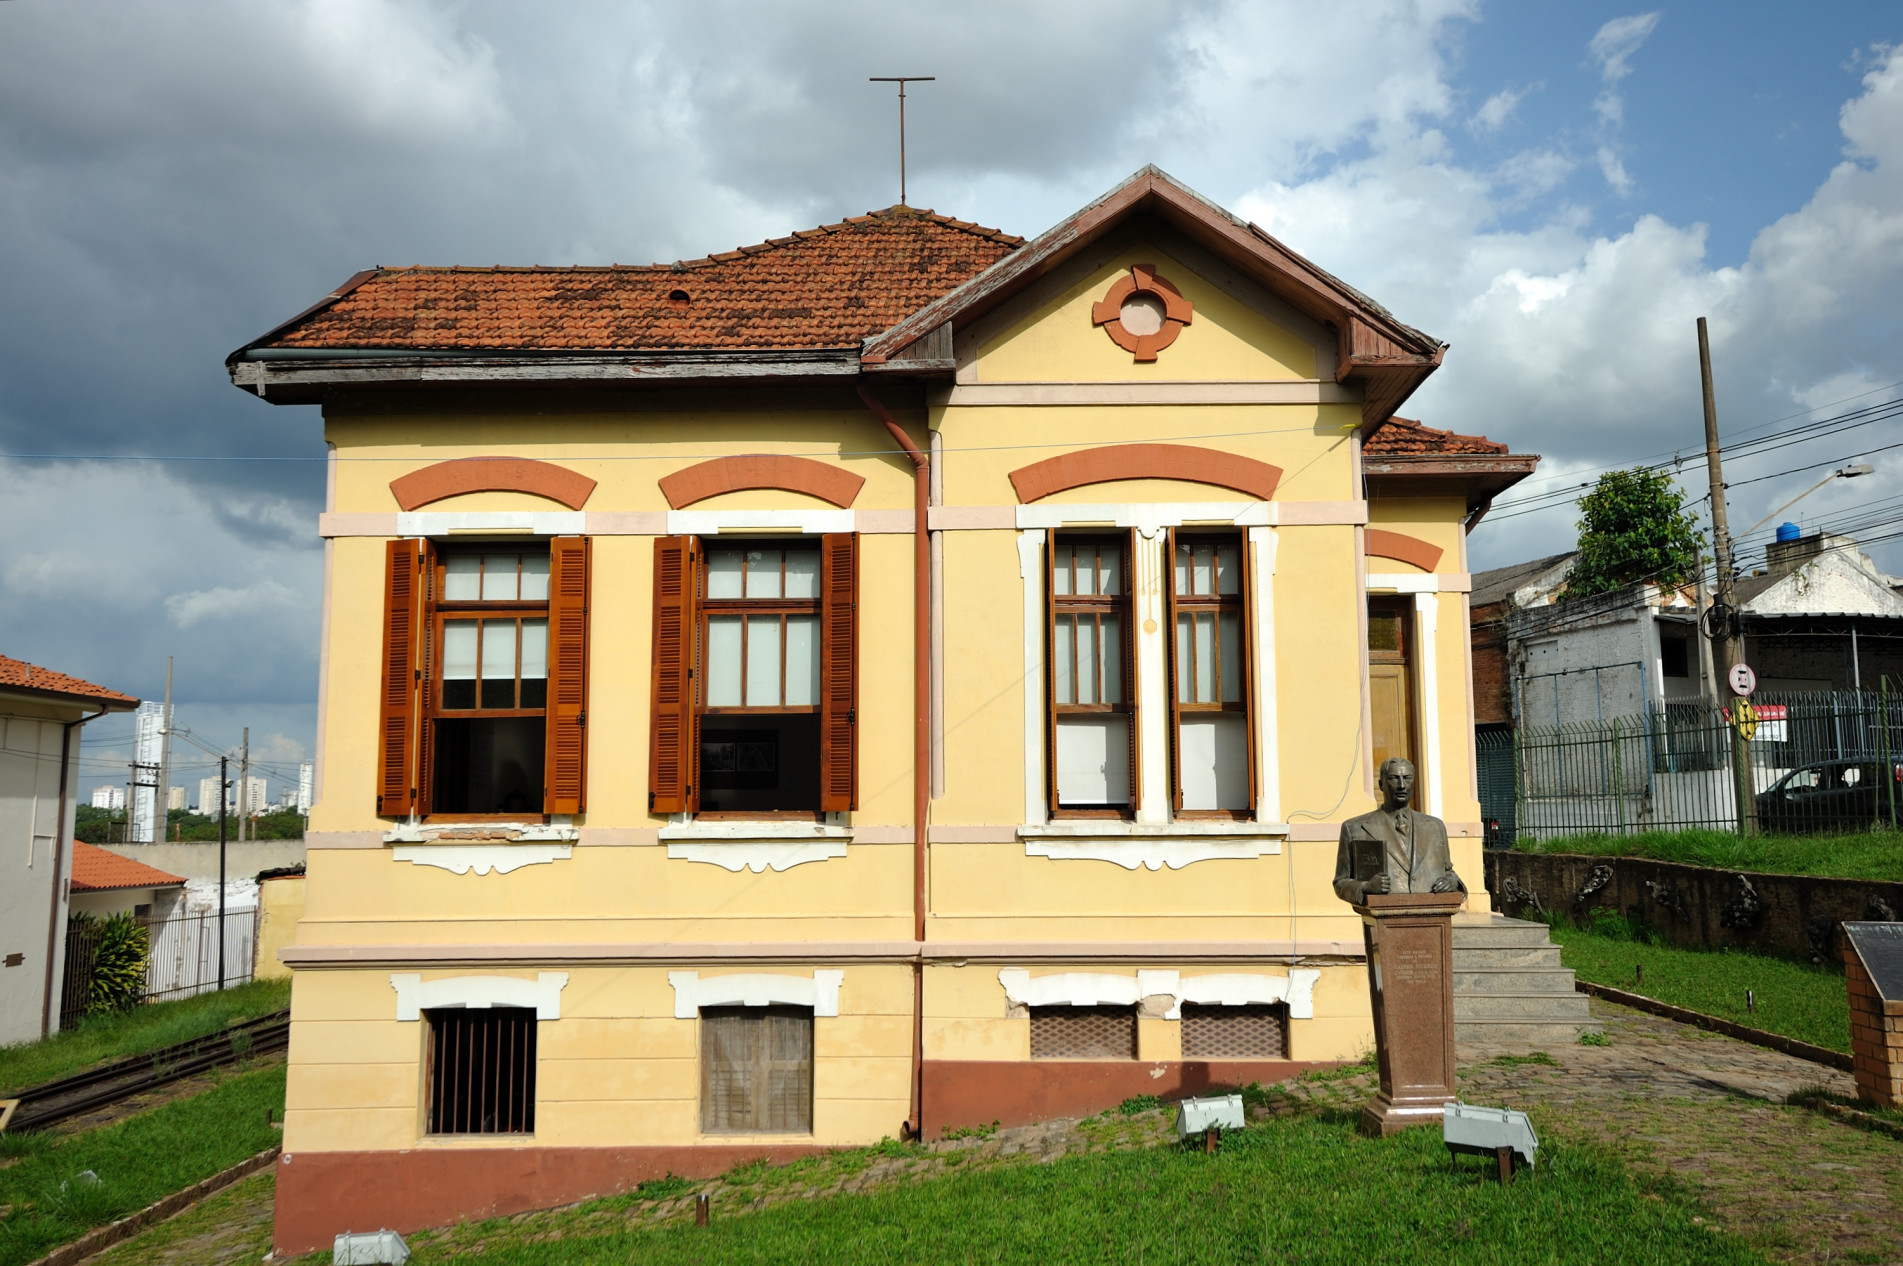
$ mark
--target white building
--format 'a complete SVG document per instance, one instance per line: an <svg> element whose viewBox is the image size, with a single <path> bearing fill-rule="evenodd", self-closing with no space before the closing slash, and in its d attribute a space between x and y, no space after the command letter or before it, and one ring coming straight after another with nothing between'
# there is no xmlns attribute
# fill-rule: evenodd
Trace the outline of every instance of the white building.
<svg viewBox="0 0 1903 1266"><path fill-rule="evenodd" d="M182 810L187 809L186 788L179 786L170 786L167 792L167 811Z"/></svg>
<svg viewBox="0 0 1903 1266"><path fill-rule="evenodd" d="M246 812L253 816L266 812L269 808L267 780L263 777L251 776L245 779L245 797L244 808Z"/></svg>
<svg viewBox="0 0 1903 1266"><path fill-rule="evenodd" d="M125 786L103 785L94 788L91 793L91 808L116 811L124 809L126 801L126 790Z"/></svg>
<svg viewBox="0 0 1903 1266"><path fill-rule="evenodd" d="M296 807L299 813L308 815L313 801L314 765L312 761L307 760L300 763Z"/></svg>
<svg viewBox="0 0 1903 1266"><path fill-rule="evenodd" d="M157 795L164 740L164 704L154 701L147 701L139 705L134 717L134 787L130 804L128 840L154 843L159 837Z"/></svg>
<svg viewBox="0 0 1903 1266"><path fill-rule="evenodd" d="M198 814L215 817L219 810L220 790L218 777L214 776L200 780L198 795ZM235 779L232 786L225 789L224 800L226 811L236 813Z"/></svg>

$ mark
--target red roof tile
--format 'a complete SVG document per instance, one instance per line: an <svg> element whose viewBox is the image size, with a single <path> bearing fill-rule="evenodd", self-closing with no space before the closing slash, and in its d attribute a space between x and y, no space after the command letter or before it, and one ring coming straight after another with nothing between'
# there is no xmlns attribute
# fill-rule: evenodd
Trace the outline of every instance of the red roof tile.
<svg viewBox="0 0 1903 1266"><path fill-rule="evenodd" d="M367 348L577 350L815 348L854 347L1010 254L1024 239L902 205L706 258L665 265L550 268L407 267L374 269L335 298L255 344L282 348Z"/></svg>
<svg viewBox="0 0 1903 1266"><path fill-rule="evenodd" d="M71 891L83 892L184 885L185 877L173 875L143 863L123 857L93 845L75 840L74 848Z"/></svg>
<svg viewBox="0 0 1903 1266"><path fill-rule="evenodd" d="M85 698L107 703L138 704L137 698L102 687L82 679L0 655L0 688L16 689Z"/></svg>
<svg viewBox="0 0 1903 1266"><path fill-rule="evenodd" d="M1374 430L1363 443L1363 455L1503 454L1508 452L1508 445L1477 436L1460 435L1450 431L1425 427L1417 421L1396 417L1390 419Z"/></svg>

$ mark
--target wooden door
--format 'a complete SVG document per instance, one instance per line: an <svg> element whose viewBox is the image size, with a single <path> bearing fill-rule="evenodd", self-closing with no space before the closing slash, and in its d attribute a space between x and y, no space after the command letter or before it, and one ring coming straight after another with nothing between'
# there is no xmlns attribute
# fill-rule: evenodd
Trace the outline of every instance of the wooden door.
<svg viewBox="0 0 1903 1266"><path fill-rule="evenodd" d="M1410 761L1417 769L1414 803L1419 807L1419 761L1416 751L1412 697L1410 606L1400 601L1372 599L1368 611L1368 637L1371 755L1376 775L1385 760L1396 757Z"/></svg>

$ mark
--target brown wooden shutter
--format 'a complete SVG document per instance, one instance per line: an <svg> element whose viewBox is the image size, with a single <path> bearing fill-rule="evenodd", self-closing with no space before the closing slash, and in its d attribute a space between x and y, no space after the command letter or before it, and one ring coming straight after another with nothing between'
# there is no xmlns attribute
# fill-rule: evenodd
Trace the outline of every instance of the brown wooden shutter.
<svg viewBox="0 0 1903 1266"><path fill-rule="evenodd" d="M649 811L660 814L691 812L698 806L695 791L696 750L694 724L697 687L694 677L697 644L698 540L692 536L661 537L655 541L649 787Z"/></svg>
<svg viewBox="0 0 1903 1266"><path fill-rule="evenodd" d="M1123 614L1120 624L1124 641L1122 648L1123 684L1127 715L1129 807L1133 815L1141 805L1141 781L1137 647L1137 562L1140 537L1135 528L1128 530L1123 570L1124 578Z"/></svg>
<svg viewBox="0 0 1903 1266"><path fill-rule="evenodd" d="M416 751L419 735L419 644L423 625L424 555L421 541L402 539L386 543L386 575L379 711L379 742L377 812L382 817L408 816L416 806Z"/></svg>
<svg viewBox="0 0 1903 1266"><path fill-rule="evenodd" d="M820 809L825 812L845 812L856 808L856 615L858 540L856 533L826 534L822 539L821 611L821 695L820 708L821 780Z"/></svg>
<svg viewBox="0 0 1903 1266"><path fill-rule="evenodd" d="M585 806L587 675L591 540L586 537L555 537L550 540L549 636L544 813L566 816L581 813Z"/></svg>
<svg viewBox="0 0 1903 1266"><path fill-rule="evenodd" d="M1165 639L1166 679L1168 696L1169 770L1173 810L1180 813L1183 807L1180 746L1181 711L1179 706L1180 690L1178 679L1179 632L1175 572L1178 545L1176 529L1171 527L1166 530L1166 557L1163 570L1163 587L1165 595Z"/></svg>

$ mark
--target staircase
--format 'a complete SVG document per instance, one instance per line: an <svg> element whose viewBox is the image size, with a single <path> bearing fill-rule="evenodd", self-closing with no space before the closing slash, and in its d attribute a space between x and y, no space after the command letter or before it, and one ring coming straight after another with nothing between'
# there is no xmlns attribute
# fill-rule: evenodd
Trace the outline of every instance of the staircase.
<svg viewBox="0 0 1903 1266"><path fill-rule="evenodd" d="M1562 965L1559 947L1551 944L1547 925L1495 915L1485 924L1454 924L1453 933L1454 1010L1456 1043L1533 1049L1575 1043L1581 1033L1600 1030L1601 1024L1591 1018L1588 997L1574 990L1574 972Z"/></svg>

